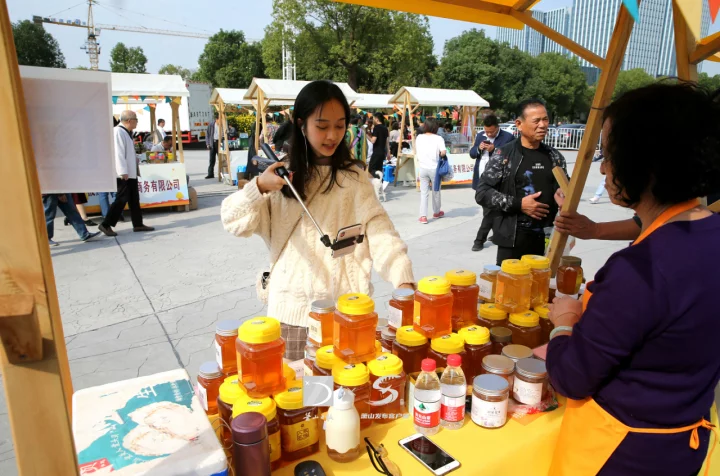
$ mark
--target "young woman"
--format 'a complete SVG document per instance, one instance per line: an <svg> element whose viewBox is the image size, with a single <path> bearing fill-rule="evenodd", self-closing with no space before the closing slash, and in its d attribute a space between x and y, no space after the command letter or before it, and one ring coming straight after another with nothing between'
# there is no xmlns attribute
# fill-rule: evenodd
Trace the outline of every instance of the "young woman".
<svg viewBox="0 0 720 476"><path fill-rule="evenodd" d="M399 146L401 135L400 130L400 126L399 122L395 121L392 124L390 134L389 132L390 154L394 157L398 157L399 150Z"/></svg>
<svg viewBox="0 0 720 476"><path fill-rule="evenodd" d="M427 224L428 205L428 201L431 185L434 184L439 158L446 155L445 141L437 134L438 126L437 122L435 118L427 118L424 124L424 132L417 136L415 145L417 162L419 166L419 171L421 200L420 205L420 223ZM434 213L433 217L437 219L443 217L444 213L441 209L441 197L439 187L437 191L432 190L432 195L433 209Z"/></svg>
<svg viewBox="0 0 720 476"><path fill-rule="evenodd" d="M263 174L223 201L221 215L225 229L237 236L246 237L256 234L262 237L269 249L271 265L267 289L268 315L281 321L286 345L286 358L293 360L302 359L307 333L306 326L311 303L320 299L336 299L341 295L352 291L372 295L371 273L373 268L395 287L415 288L412 265L407 255L407 248L376 196L366 172L351 158L345 136L351 113L346 99L337 85L327 81L315 81L304 87L297 97L294 107L293 131L287 167L292 175L292 183L325 233L334 238L340 228L360 223L365 239L350 255L336 259L331 258L331 251L323 245L315 228L285 183L274 171L282 164L271 165Z"/></svg>

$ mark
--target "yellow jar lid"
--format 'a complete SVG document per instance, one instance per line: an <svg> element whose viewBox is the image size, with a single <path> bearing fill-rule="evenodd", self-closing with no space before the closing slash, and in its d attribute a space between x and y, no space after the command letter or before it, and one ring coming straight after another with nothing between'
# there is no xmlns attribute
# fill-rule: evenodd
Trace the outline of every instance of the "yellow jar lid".
<svg viewBox="0 0 720 476"><path fill-rule="evenodd" d="M234 374L225 378L223 382L226 383L232 383L238 385L240 380L238 376L238 374Z"/></svg>
<svg viewBox="0 0 720 476"><path fill-rule="evenodd" d="M511 313L509 317L509 322L515 325L523 327L531 327L539 325L539 314L533 311L527 311L519 313Z"/></svg>
<svg viewBox="0 0 720 476"><path fill-rule="evenodd" d="M294 381L288 382L287 389L274 395L275 402L279 408L287 410L294 410L303 408L303 392L302 381Z"/></svg>
<svg viewBox="0 0 720 476"><path fill-rule="evenodd" d="M527 264L530 268L535 269L550 269L550 260L546 257L538 255L525 255L521 257L521 262Z"/></svg>
<svg viewBox="0 0 720 476"><path fill-rule="evenodd" d="M452 354L462 352L464 349L464 341L462 337L456 333L452 333L444 336L432 339L431 344L431 348L437 352L445 354Z"/></svg>
<svg viewBox="0 0 720 476"><path fill-rule="evenodd" d="M338 362L333 366L332 375L335 383L342 386L349 387L353 387L363 385L369 381L369 373L367 367L363 364L347 364L338 359Z"/></svg>
<svg viewBox="0 0 720 476"><path fill-rule="evenodd" d="M241 397L234 403L232 415L233 418L241 414L249 412L257 412L263 414L269 422L275 418L277 413L276 404L270 397L262 398Z"/></svg>
<svg viewBox="0 0 720 476"><path fill-rule="evenodd" d="M233 404L240 398L247 395L243 387L240 386L237 380L237 376L233 376L234 380L235 381L226 379L219 387L219 396L222 401L229 405Z"/></svg>
<svg viewBox="0 0 720 476"><path fill-rule="evenodd" d="M241 341L252 344L262 344L271 342L281 338L281 329L280 322L275 319L268 317L257 317L244 322L239 328L238 337Z"/></svg>
<svg viewBox="0 0 720 476"><path fill-rule="evenodd" d="M492 303L485 303L480 305L478 313L480 317L490 320L502 320L507 318L508 316L506 312L496 307L496 305Z"/></svg>
<svg viewBox="0 0 720 476"><path fill-rule="evenodd" d="M525 275L530 273L530 266L516 259L509 259L502 262L501 270L506 273L516 275Z"/></svg>
<svg viewBox="0 0 720 476"><path fill-rule="evenodd" d="M328 370L333 368L338 359L334 352L333 345L327 345L317 350L316 355L316 359L315 361L318 367L324 369Z"/></svg>
<svg viewBox="0 0 720 476"><path fill-rule="evenodd" d="M446 294L451 292L450 283L444 277L436 276L432 276L421 279L418 285L418 290L422 293L432 295L439 295Z"/></svg>
<svg viewBox="0 0 720 476"><path fill-rule="evenodd" d="M477 277L475 273L471 271L459 269L459 270L448 271L445 276L447 280L451 285L462 286L470 286L476 284L477 280Z"/></svg>
<svg viewBox="0 0 720 476"><path fill-rule="evenodd" d="M421 334L415 331L412 325L403 326L398 329L396 333L396 341L400 344L412 347L423 345L427 343L428 339Z"/></svg>
<svg viewBox="0 0 720 476"><path fill-rule="evenodd" d="M364 294L356 293L342 295L339 299L337 308L341 313L349 315L361 315L373 313L375 309L375 303L370 297Z"/></svg>
<svg viewBox="0 0 720 476"><path fill-rule="evenodd" d="M466 344L473 345L481 345L490 342L490 334L489 329L481 326L471 326L460 329L459 334L464 340Z"/></svg>
<svg viewBox="0 0 720 476"><path fill-rule="evenodd" d="M285 377L286 381L287 382L295 380L296 376L295 372L287 363L283 363L283 376Z"/></svg>
<svg viewBox="0 0 720 476"><path fill-rule="evenodd" d="M544 305L535 307L534 310L537 314L538 313L539 317L544 319L548 319L549 312L549 308L547 304Z"/></svg>
<svg viewBox="0 0 720 476"><path fill-rule="evenodd" d="M369 362L367 366L371 374L379 377L393 375L399 375L403 370L403 361L398 357L390 353L381 353L377 358Z"/></svg>

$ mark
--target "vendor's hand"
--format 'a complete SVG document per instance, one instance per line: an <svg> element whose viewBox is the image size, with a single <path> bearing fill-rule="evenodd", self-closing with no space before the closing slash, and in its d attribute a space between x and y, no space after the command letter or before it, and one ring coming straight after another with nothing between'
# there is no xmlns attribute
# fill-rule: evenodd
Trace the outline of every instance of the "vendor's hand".
<svg viewBox="0 0 720 476"><path fill-rule="evenodd" d="M541 220L547 216L549 212L549 205L536 201L536 198L540 196L542 192L538 192L527 196L522 199L521 208L522 212L534 219Z"/></svg>
<svg viewBox="0 0 720 476"><path fill-rule="evenodd" d="M263 194L281 190L286 183L284 179L279 176L275 173L275 170L286 165L282 162L278 162L271 165L257 178L257 184L259 191ZM292 180L292 172L290 175L290 180Z"/></svg>
<svg viewBox="0 0 720 476"><path fill-rule="evenodd" d="M552 303L548 305L550 310L548 317L555 327L563 326L567 326L571 327L579 321L582 313L582 305L581 301L568 297L561 297L559 298L555 298Z"/></svg>
<svg viewBox="0 0 720 476"><path fill-rule="evenodd" d="M128 174L123 174L122 176L121 174L121 179L124 181L128 180Z"/></svg>
<svg viewBox="0 0 720 476"><path fill-rule="evenodd" d="M556 204L557 202L558 207L562 208L565 199L565 195L560 188L558 188L555 193L554 197Z"/></svg>
<svg viewBox="0 0 720 476"><path fill-rule="evenodd" d="M556 230L564 234L581 239L595 239L598 233L597 228L597 223L594 222L587 217L576 212L563 211L558 214L554 223Z"/></svg>

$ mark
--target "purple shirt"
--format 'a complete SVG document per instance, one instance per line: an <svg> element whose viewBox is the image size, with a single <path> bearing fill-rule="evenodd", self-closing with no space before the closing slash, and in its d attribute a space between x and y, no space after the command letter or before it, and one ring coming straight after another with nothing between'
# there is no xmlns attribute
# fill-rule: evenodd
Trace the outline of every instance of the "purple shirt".
<svg viewBox="0 0 720 476"><path fill-rule="evenodd" d="M640 243L615 253L597 274L595 281L589 288L593 295L586 310L570 336L557 336L550 342L547 355L547 366L552 384L559 393L574 399L593 397L600 406L624 424L642 428L674 428L690 425L709 415L720 372L720 217L715 215L701 220L665 224ZM695 474L701 467L707 452L710 431L701 428L699 450L689 448L690 432L668 435L629 434L604 466L600 474L625 474L682 475Z"/></svg>

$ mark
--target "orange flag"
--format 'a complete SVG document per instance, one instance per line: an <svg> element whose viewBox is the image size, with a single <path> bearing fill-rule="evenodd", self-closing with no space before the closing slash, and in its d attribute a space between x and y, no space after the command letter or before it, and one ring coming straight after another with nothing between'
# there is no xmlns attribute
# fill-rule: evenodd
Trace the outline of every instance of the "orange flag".
<svg viewBox="0 0 720 476"><path fill-rule="evenodd" d="M710 13L712 18L712 19L713 24L716 20L718 13L719 10L720 12L720 0L708 0L709 2Z"/></svg>

